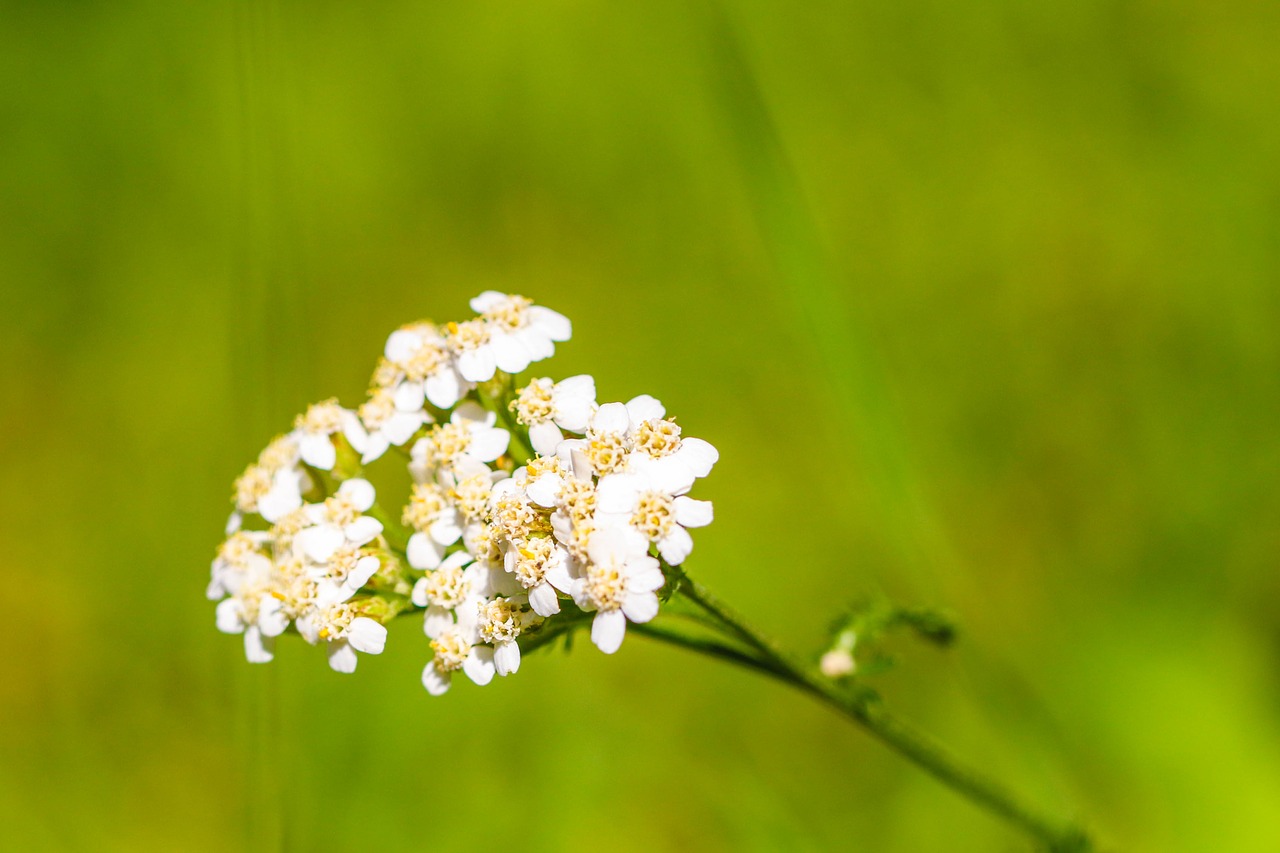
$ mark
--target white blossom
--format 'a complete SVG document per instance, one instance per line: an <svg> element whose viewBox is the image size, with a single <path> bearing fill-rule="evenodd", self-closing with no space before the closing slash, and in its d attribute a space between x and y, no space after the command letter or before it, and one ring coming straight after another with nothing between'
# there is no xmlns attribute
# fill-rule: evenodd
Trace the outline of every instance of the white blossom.
<svg viewBox="0 0 1280 853"><path fill-rule="evenodd" d="M243 635L246 656L253 662L271 661L275 639L293 624L306 642L325 648L332 669L353 672L360 654L380 654L386 643L385 621L409 609L421 614L431 656L421 673L424 687L435 696L447 691L459 671L481 686L520 669L522 638L557 620L592 612L591 639L606 654L620 648L628 622L643 623L657 616L665 575L651 548L669 565L681 565L694 547L690 531L712 522L712 505L688 494L719 460L713 445L686 435L657 399L648 395L597 405L594 379L585 373L558 381L536 376L515 391L515 375L551 355L573 332L569 319L522 296L485 291L470 302L478 316L457 323L412 323L390 333L374 373L368 398L355 412L330 399L314 404L295 420L291 433L274 439L237 481L225 539L211 565L206 595L216 602L217 629ZM369 466L395 447L408 447L409 495L392 530L384 531L370 480L318 472L348 472L347 444ZM512 439L501 418L535 454L519 468L508 453ZM847 664L828 655L822 669L833 672Z"/></svg>
<svg viewBox="0 0 1280 853"><path fill-rule="evenodd" d="M658 614L659 604L656 592L663 586L665 579L658 562L647 553L648 542L640 533L628 527L608 526L596 530L591 536L587 549L590 560L581 576L574 581L572 594L580 609L597 611L591 630L591 641L602 651L609 654L617 651L624 637L627 621L645 623Z"/></svg>
<svg viewBox="0 0 1280 853"><path fill-rule="evenodd" d="M580 434L587 429L596 404L594 378L588 375L578 375L554 383L548 378L533 379L522 389L511 405L517 416L518 422L528 427L531 444L535 452L543 456L552 456L565 436L562 430Z"/></svg>
<svg viewBox="0 0 1280 853"><path fill-rule="evenodd" d="M496 414L469 400L461 404L454 410L448 423L436 425L411 448L411 471L416 481L423 482L434 478L444 471L464 472L474 470L476 465L493 462L506 452L510 438L509 432L495 426Z"/></svg>
<svg viewBox="0 0 1280 853"><path fill-rule="evenodd" d="M471 309L481 314L488 328L488 339L484 346L490 353L496 368L510 374L520 373L532 363L554 356L555 342L569 341L572 331L571 322L562 315L545 307L534 305L524 296L504 294L496 291L486 291L470 301Z"/></svg>
<svg viewBox="0 0 1280 853"><path fill-rule="evenodd" d="M336 463L336 449L333 436L342 434L353 447L366 445L368 436L356 413L339 405L336 399L329 399L310 406L305 413L297 418L292 436L296 442L301 459L315 469L331 471Z"/></svg>
<svg viewBox="0 0 1280 853"><path fill-rule="evenodd" d="M375 503L375 490L367 480L357 478L343 482L336 493L321 503L307 505L305 512L312 525L296 534L295 543L311 561L324 564L343 544L357 547L367 544L382 532L382 523L371 517L362 514Z"/></svg>
<svg viewBox="0 0 1280 853"><path fill-rule="evenodd" d="M617 519L629 524L657 546L664 560L671 565L679 565L687 558L693 547L693 541L687 529L707 526L713 519L712 502L692 499L684 494L689 488L681 479L672 490L670 479L663 483L651 466L635 472L609 475L600 480L596 491L598 512L603 520Z"/></svg>
<svg viewBox="0 0 1280 853"><path fill-rule="evenodd" d="M459 373L445 338L433 324L419 323L404 327L392 333L387 340L384 352L386 363L380 370L376 379L391 389L396 408L405 412L417 412L423 408L424 398L440 409L448 409L454 406L471 386Z"/></svg>
<svg viewBox="0 0 1280 853"><path fill-rule="evenodd" d="M243 634L246 658L252 663L264 663L273 660L274 639L286 630L289 620L283 612L281 601L271 595L271 562L252 558L256 552L245 552L251 543L247 540L233 538L234 543L225 559L237 562L233 575L223 570L220 585L229 588L230 596L218 603L215 615L216 627L224 633ZM231 570L228 562L223 568Z"/></svg>
<svg viewBox="0 0 1280 853"><path fill-rule="evenodd" d="M402 520L413 532L407 544L407 558L410 566L416 569L429 569L439 567L446 548L456 543L461 537L466 519L456 503L452 499L449 490L436 483L414 483Z"/></svg>
<svg viewBox="0 0 1280 853"><path fill-rule="evenodd" d="M365 433L363 437L352 441L353 447L362 454L361 462L366 465L378 459L392 446L400 446L408 442L423 425L431 421L431 416L421 409L414 411L404 411L396 407L394 393L389 388L377 387L370 392L369 399L359 407L359 414Z"/></svg>
<svg viewBox="0 0 1280 853"><path fill-rule="evenodd" d="M299 632L310 644L326 643L329 666L336 672L352 673L357 667L357 652L379 654L384 650L387 633L385 626L373 619L359 614L348 602L351 594L342 586L327 582L321 585L315 606L295 621Z"/></svg>
<svg viewBox="0 0 1280 853"><path fill-rule="evenodd" d="M228 534L240 529L242 515L255 513L271 523L302 505L302 494L310 486L310 480L299 464L300 457L297 442L292 436L280 436L273 440L260 455L257 463L250 465L235 483L235 511L227 524Z"/></svg>

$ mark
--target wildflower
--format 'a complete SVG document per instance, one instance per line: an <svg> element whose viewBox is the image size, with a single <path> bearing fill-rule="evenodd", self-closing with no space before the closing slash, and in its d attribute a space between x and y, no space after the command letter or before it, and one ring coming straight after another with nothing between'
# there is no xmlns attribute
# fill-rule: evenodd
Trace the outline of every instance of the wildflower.
<svg viewBox="0 0 1280 853"><path fill-rule="evenodd" d="M523 596L509 598L499 597L483 601L477 605L478 617L477 628L481 639L493 645L493 660L497 676L504 676L517 672L520 664L520 650L516 640L525 628L538 620L529 610Z"/></svg>
<svg viewBox="0 0 1280 853"><path fill-rule="evenodd" d="M823 675L832 679L844 677L852 674L855 670L855 662L853 656L848 650L840 648L830 650L823 654L820 660L819 667Z"/></svg>
<svg viewBox="0 0 1280 853"><path fill-rule="evenodd" d="M332 470L336 462L336 448L332 440L335 435L342 434L353 447L367 443L367 434L356 413L340 406L335 398L310 405L305 413L297 418L292 436L296 442L301 459L314 468L327 471Z"/></svg>
<svg viewBox="0 0 1280 853"><path fill-rule="evenodd" d="M647 554L648 542L639 532L627 527L609 526L597 530L592 534L586 550L590 561L581 577L574 581L572 594L580 609L597 611L591 630L591 641L602 651L608 654L616 652L624 638L627 620L643 624L658 614L659 604L656 593L666 582L657 560Z"/></svg>
<svg viewBox="0 0 1280 853"><path fill-rule="evenodd" d="M510 406L517 416L518 422L528 427L531 444L535 452L543 456L553 456L564 437L562 430L581 434L587 429L595 404L595 381L590 375L577 375L554 384L549 378L532 379L521 391Z"/></svg>
<svg viewBox="0 0 1280 853"><path fill-rule="evenodd" d="M424 398L437 408L446 409L453 407L468 389L468 384L458 372L444 338L434 325L425 322L406 326L392 333L387 340L384 353L391 370L384 370L383 381L389 376L395 378L386 383L391 388L396 409L405 412L416 412L423 408Z"/></svg>
<svg viewBox="0 0 1280 853"><path fill-rule="evenodd" d="M629 524L657 545L659 552L669 565L680 565L688 556L694 544L687 529L707 526L713 519L712 502L692 499L686 496L689 486L680 481L672 491L669 478L665 483L650 466L635 473L614 474L601 478L596 491L598 511L605 518L615 517Z"/></svg>
<svg viewBox="0 0 1280 853"><path fill-rule="evenodd" d="M262 531L250 532L241 532L232 533L222 544L211 565L211 578L206 593L208 598L215 601L235 592L250 578L265 577L271 570L271 559L263 550L271 545L271 534Z"/></svg>
<svg viewBox="0 0 1280 853"><path fill-rule="evenodd" d="M457 542L462 536L462 526L465 520L457 505L450 498L448 490L436 483L417 483L413 488L403 515L404 524L414 530L407 544L407 556L410 566L416 569L430 569L439 566L446 548Z"/></svg>
<svg viewBox="0 0 1280 853"><path fill-rule="evenodd" d="M468 610L474 614L475 606L491 592L490 571L483 563L474 562L469 552L459 551L448 556L436 569L429 571L415 583L412 592L412 603L426 609L424 620L424 633L434 640L455 624L457 613L464 613L464 622Z"/></svg>
<svg viewBox="0 0 1280 853"><path fill-rule="evenodd" d="M349 542L343 542L324 563L313 563L305 568L309 577L319 583L328 582L337 586L338 591L344 594L344 600L354 595L371 580L381 567L381 560L375 555Z"/></svg>
<svg viewBox="0 0 1280 853"><path fill-rule="evenodd" d="M238 561L242 572L235 576L231 596L222 600L216 608L215 618L217 629L225 633L243 634L246 658L252 663L264 663L273 660L274 639L285 631L289 620L282 611L281 601L271 594L271 562L245 558ZM231 547L232 556L248 556L239 553L246 540L238 540Z"/></svg>
<svg viewBox="0 0 1280 853"><path fill-rule="evenodd" d="M422 482L431 479L440 472L476 470L476 463L492 463L505 453L511 436L506 430L496 427L496 414L473 402L466 402L459 405L452 414L448 423L436 425L411 448L411 471L417 481Z"/></svg>
<svg viewBox="0 0 1280 853"><path fill-rule="evenodd" d="M423 425L432 419L425 411L403 411L396 407L394 394L389 388L375 387L370 393L369 399L359 407L358 413L366 434L352 442L353 447L362 454L361 462L366 465L381 457L392 446L400 446L408 442Z"/></svg>
<svg viewBox="0 0 1280 853"><path fill-rule="evenodd" d="M560 588L567 590L569 586L567 565L570 553L550 535L524 537L512 540L504 556L504 567L527 593L530 606L538 616L548 617L560 612L556 581L560 581Z"/></svg>
<svg viewBox="0 0 1280 853"><path fill-rule="evenodd" d="M365 479L351 479L342 483L337 492L322 503L310 504L305 509L311 525L295 536L295 544L314 562L326 563L343 544L359 547L366 544L382 533L382 524L374 518L362 514L375 503L374 487Z"/></svg>
<svg viewBox="0 0 1280 853"><path fill-rule="evenodd" d="M404 326L388 336L365 402L353 412L331 398L312 405L238 478L225 540L211 564L207 596L216 601L217 628L242 635L250 661L271 660L275 639L292 624L307 643L325 648L331 668L351 673L361 654L379 654L387 642L384 621L410 609L420 614L432 655L421 673L425 689L436 695L447 691L459 671L481 686L521 668L521 638L544 622L584 610L592 613L591 639L606 654L620 648L628 622L644 623L656 616L665 576L651 548L670 565L679 565L693 549L690 531L712 521L712 504L688 496L696 480L709 474L718 457L714 446L686 436L657 399L647 394L598 406L591 375L531 379L508 401L511 376L550 356L573 332L568 319L519 295L486 291L470 302L478 317L439 326L425 321ZM362 477L345 479L344 441L369 465L395 446L409 447L410 496L385 537L373 485ZM535 454L518 468L507 455L512 438L499 416ZM335 478L337 489L316 497ZM315 471L342 472L313 479Z"/></svg>
<svg viewBox="0 0 1280 853"><path fill-rule="evenodd" d="M460 623L445 630L430 642L434 657L425 666L422 675L422 683L431 695L442 695L450 688L453 675L460 670L479 686L487 685L495 675L494 648L480 644L477 622L474 618L466 623Z"/></svg>
<svg viewBox="0 0 1280 853"><path fill-rule="evenodd" d="M271 523L302 504L302 494L309 485L309 479L298 463L300 457L296 440L290 436L278 436L263 450L257 463L250 465L236 482L234 499L236 507L228 524L228 533L238 530L244 514L256 513Z"/></svg>
<svg viewBox="0 0 1280 853"><path fill-rule="evenodd" d="M523 296L502 294L496 291L486 291L470 301L471 309L481 314L488 327L487 347L491 352L496 368L511 374L520 373L532 363L553 356L555 349L554 343L570 340L572 330L570 321L562 315L545 307L535 305Z"/></svg>
<svg viewBox="0 0 1280 853"><path fill-rule="evenodd" d="M373 619L360 615L348 601L350 593L337 584L326 583L321 585L315 606L296 621L299 633L310 643L314 645L322 641L327 644L328 663L336 672L351 673L357 668L357 653L379 654L384 650L387 633L386 627Z"/></svg>
<svg viewBox="0 0 1280 853"><path fill-rule="evenodd" d="M630 432L633 454L629 466L630 470L645 469L649 474L650 478L664 490L676 494L688 491L696 479L706 477L719 458L718 450L702 439L682 437L682 430L673 420L665 419L665 409L659 401L648 395L642 395L629 401L626 405L631 425Z"/></svg>

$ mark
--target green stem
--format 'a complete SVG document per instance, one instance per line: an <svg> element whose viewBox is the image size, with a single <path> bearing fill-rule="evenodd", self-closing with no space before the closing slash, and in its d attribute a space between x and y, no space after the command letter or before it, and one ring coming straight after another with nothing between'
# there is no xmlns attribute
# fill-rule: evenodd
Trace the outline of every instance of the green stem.
<svg viewBox="0 0 1280 853"><path fill-rule="evenodd" d="M740 660L750 657L732 650L732 657L724 652L726 647L673 632L638 625L639 632L717 658L727 658L764 673L812 695L861 725L872 735L958 793L1028 833L1053 853L1080 853L1093 849L1087 834L1075 824L1046 817L1020 800L1013 792L952 755L940 743L889 711L873 690L846 687L794 659L706 589L677 569L682 582L678 592L723 625L724 632L751 646L761 656L753 660Z"/></svg>
<svg viewBox="0 0 1280 853"><path fill-rule="evenodd" d="M771 664L761 660L744 651L714 640L692 636L669 629L659 623L631 624L631 629L637 633L660 641L690 649L706 655L718 658L787 681L787 673Z"/></svg>

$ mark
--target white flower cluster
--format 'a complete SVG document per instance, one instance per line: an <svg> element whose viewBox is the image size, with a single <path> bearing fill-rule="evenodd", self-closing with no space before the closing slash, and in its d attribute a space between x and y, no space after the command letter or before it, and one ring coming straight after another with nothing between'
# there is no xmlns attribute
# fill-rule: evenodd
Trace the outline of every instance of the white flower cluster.
<svg viewBox="0 0 1280 853"><path fill-rule="evenodd" d="M276 439L237 482L227 538L213 563L209 597L216 600L218 629L243 634L249 661L270 661L274 639L292 626L308 643L326 642L334 670L353 671L357 651L377 654L386 642L384 622L403 612L421 612L432 655L421 676L429 693L444 693L459 670L479 685L520 668L520 638L544 631L557 619L591 619L591 641L606 654L619 649L628 622L645 623L657 615L665 567L681 565L694 546L689 530L712 522L712 504L687 496L697 479L708 476L719 455L708 442L686 436L657 400L648 396L598 405L593 377L515 379L515 375L553 354L555 344L570 338L569 320L522 297L489 291L470 302L479 317L441 327L425 322L405 326L389 337L366 402L353 412L330 400L312 406L288 435ZM405 455L413 486L399 518L381 512L363 468L395 446Z"/></svg>

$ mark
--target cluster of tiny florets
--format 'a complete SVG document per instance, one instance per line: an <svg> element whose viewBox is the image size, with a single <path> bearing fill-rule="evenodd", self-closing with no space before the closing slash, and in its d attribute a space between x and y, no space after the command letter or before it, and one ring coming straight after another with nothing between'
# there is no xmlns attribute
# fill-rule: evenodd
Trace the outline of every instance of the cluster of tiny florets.
<svg viewBox="0 0 1280 853"><path fill-rule="evenodd" d="M296 419L293 431L274 440L236 482L227 535L214 560L208 594L217 604L218 629L244 635L246 655L253 662L271 661L275 638L291 628L310 643L326 645L332 668L349 673L356 666L356 652L380 653L386 641L384 622L402 612L420 611L431 654L421 679L431 694L443 694L459 671L479 685L520 668L520 639L571 613L591 615L591 641L606 654L619 649L628 622L645 623L657 615L666 567L681 565L694 546L689 530L712 522L712 504L687 496L697 479L707 476L719 457L710 443L687 436L653 396L599 404L592 376L516 378L533 363L548 358L572 333L568 319L523 297L487 291L470 302L478 317L441 326L421 321L392 332L374 372L367 400L352 411L331 399L314 405ZM385 512L362 468L395 447L413 482L400 512Z"/></svg>

